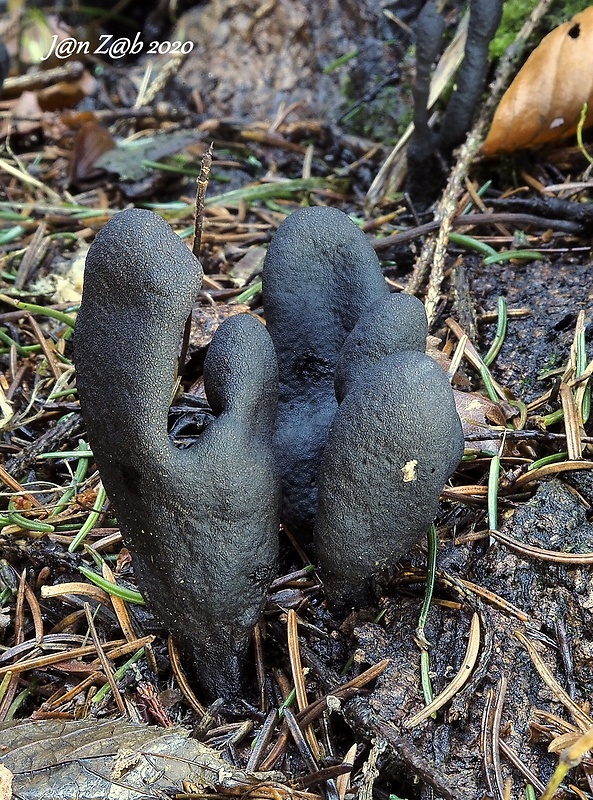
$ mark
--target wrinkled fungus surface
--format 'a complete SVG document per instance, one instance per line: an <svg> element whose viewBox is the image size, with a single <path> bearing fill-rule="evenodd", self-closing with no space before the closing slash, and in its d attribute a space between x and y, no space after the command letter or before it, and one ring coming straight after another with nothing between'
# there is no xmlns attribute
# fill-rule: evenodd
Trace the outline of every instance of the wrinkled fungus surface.
<svg viewBox="0 0 593 800"><path fill-rule="evenodd" d="M167 432L167 415L173 391L178 348L185 323L201 285L202 269L196 258L160 217L151 212L133 209L116 214L95 239L87 258L83 299L75 332L75 353L80 400L95 458L126 542L132 552L139 585L161 620L193 657L196 673L210 696L229 696L238 692L249 637L261 611L276 566L279 486L273 459L272 442L277 393L277 372L274 348L264 326L250 315L237 315L222 323L210 347L204 370L206 393L216 417L191 447L182 450L174 447Z"/></svg>
<svg viewBox="0 0 593 800"><path fill-rule="evenodd" d="M354 328L347 338L340 352L334 379L336 399L340 404L357 380L363 380L369 367L394 353L410 350L424 353L428 331L427 320L424 306L420 300L412 295L400 294L392 294L378 301L362 315Z"/></svg>
<svg viewBox="0 0 593 800"><path fill-rule="evenodd" d="M294 213L278 228L264 265L264 299L269 331L252 315L234 315L218 327L204 364L204 385L213 416L191 447L176 448L167 429L179 341L203 277L200 263L161 218L149 211L129 210L116 215L97 236L87 258L83 299L76 327L75 352L80 400L96 462L132 554L139 585L166 626L193 657L197 676L209 695L229 697L239 692L247 646L276 570L281 479L285 522L292 531L314 544L330 603L339 610L372 602L372 579L425 535L436 512L441 490L463 454L463 436L449 381L439 366L425 354L427 326L423 303L407 294L389 295L375 252L363 233L341 212L328 208L309 208Z"/></svg>
<svg viewBox="0 0 593 800"><path fill-rule="evenodd" d="M317 481L328 430L337 408L334 387L334 373L342 346L363 311L389 293L375 252L364 233L341 211L330 208L313 207L294 212L280 225L268 250L263 269L264 308L268 329L276 349L279 373L279 403L274 444L282 480L282 518L289 530L306 542L311 537L317 506Z"/></svg>
<svg viewBox="0 0 593 800"><path fill-rule="evenodd" d="M323 456L319 484L319 507L315 529L315 544L329 601L340 610L372 603L372 578L413 547L426 533L436 513L442 488L463 455L463 434L448 379L440 367L424 353L406 350L377 360L348 382L346 394L333 421Z"/></svg>
<svg viewBox="0 0 593 800"><path fill-rule="evenodd" d="M470 15L463 62L456 81L457 86L449 102L442 121L439 134L439 147L445 152L460 144L471 126L472 119L480 100L489 67L489 46L500 24L503 6L502 0L469 0Z"/></svg>

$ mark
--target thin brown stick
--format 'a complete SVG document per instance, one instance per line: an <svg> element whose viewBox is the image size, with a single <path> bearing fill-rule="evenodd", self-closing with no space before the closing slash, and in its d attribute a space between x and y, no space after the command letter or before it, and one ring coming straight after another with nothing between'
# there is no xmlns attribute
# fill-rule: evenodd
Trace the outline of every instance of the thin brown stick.
<svg viewBox="0 0 593 800"><path fill-rule="evenodd" d="M62 373L56 361L50 345L46 339L40 327L32 315L27 314L27 318L30 325L46 359L53 375L56 381L60 378Z"/></svg>
<svg viewBox="0 0 593 800"><path fill-rule="evenodd" d="M545 684L554 696L555 700L563 705L573 717L577 725L581 732L585 732L593 729L593 718L581 708L568 694L556 679L544 661L541 655L532 642L523 634L519 631L515 631L515 635L519 640L529 654L538 673Z"/></svg>
<svg viewBox="0 0 593 800"><path fill-rule="evenodd" d="M566 434L567 438L566 442L568 455L568 459L572 461L582 459L582 450L583 448L580 435L580 415L573 392L567 383L563 382L560 385L560 398L564 415L564 421Z"/></svg>
<svg viewBox="0 0 593 800"><path fill-rule="evenodd" d="M261 763L259 768L263 771L272 769L277 760L282 756L286 749L290 736L288 725L285 718L282 721L282 726L279 734L272 748ZM290 694L291 690L290 683L284 674L281 670L273 670L273 674L281 695L283 701L286 702Z"/></svg>
<svg viewBox="0 0 593 800"><path fill-rule="evenodd" d="M114 660L129 653L135 652L141 648L153 643L156 637L153 635L147 635L130 642L125 642L114 646L112 642L110 645L104 644L103 648L108 654L110 659Z"/></svg>
<svg viewBox="0 0 593 800"><path fill-rule="evenodd" d="M593 553L580 553L553 551L531 545L516 539L503 532L496 530L490 530L490 535L504 544L510 549L518 553L524 557L537 559L543 561L568 565L580 565L593 564Z"/></svg>
<svg viewBox="0 0 593 800"><path fill-rule="evenodd" d="M296 694L297 703L299 712L303 711L309 704L308 704L299 648L298 633L298 619L295 611L290 608L287 619L288 645L292 673ZM315 759L319 760L319 746L312 729L309 725L304 728L305 736Z"/></svg>
<svg viewBox="0 0 593 800"><path fill-rule="evenodd" d="M168 642L168 651L172 670L182 693L190 705L198 714L202 719L207 711L198 700L191 688L187 679L181 667L179 655L173 639L169 635Z"/></svg>
<svg viewBox="0 0 593 800"><path fill-rule="evenodd" d="M545 790L545 786L533 772L525 763L517 753L506 743L504 739L500 739L499 744L500 750L513 765L524 777L527 782L532 784L538 793L542 795Z"/></svg>
<svg viewBox="0 0 593 800"><path fill-rule="evenodd" d="M493 714L494 688L490 687L487 693L481 719L480 734L480 750L482 755L484 776L486 781L489 796L493 797L494 793L492 775L493 770L492 755L492 724Z"/></svg>
<svg viewBox="0 0 593 800"><path fill-rule="evenodd" d="M260 708L264 714L268 710L266 690L265 671L265 663L261 623L255 626L253 637L253 645L255 660L255 669L260 701Z"/></svg>
<svg viewBox="0 0 593 800"><path fill-rule="evenodd" d="M198 259L200 253L201 245L205 202L213 154L213 145L212 142L202 157L201 162L200 172L197 179L196 194L196 205L194 227L194 240L192 248L193 253Z"/></svg>
<svg viewBox="0 0 593 800"><path fill-rule="evenodd" d="M438 710L456 695L460 691L470 678L474 666L477 660L480 643L480 625L478 613L474 613L472 617L467 648L463 661L459 670L447 687L419 712L412 717L404 721L403 726L408 729L415 727L430 717L432 713Z"/></svg>
<svg viewBox="0 0 593 800"><path fill-rule="evenodd" d="M289 730L298 749L301 755L311 770L315 772L319 769L318 764L318 760L313 753L308 740L303 733L297 719L293 713L289 708L285 708L284 713Z"/></svg>
<svg viewBox="0 0 593 800"><path fill-rule="evenodd" d="M0 677L8 672L19 673L35 669L41 669L64 662L71 661L97 652L93 644L49 654L0 667ZM114 659L118 657L134 651L145 645L154 641L155 636L145 636L133 642L121 644L122 640L103 645L104 649L108 651L110 658Z"/></svg>
<svg viewBox="0 0 593 800"><path fill-rule="evenodd" d="M577 234L583 230L579 224L571 221L544 218L531 214L511 212L483 212L453 217L451 223L454 228L472 228L482 226L499 224L504 222L515 225L532 225L544 229L555 229L563 232ZM437 219L405 231L380 238L371 238L371 244L378 253L390 248L403 245L420 237L436 232L441 225Z"/></svg>
<svg viewBox="0 0 593 800"><path fill-rule="evenodd" d="M504 788L500 755L500 731L502 715L507 686L507 678L504 674L500 679L497 689L493 716L492 721L491 737L492 755L492 761L494 772L496 786L501 800L504 798Z"/></svg>
<svg viewBox="0 0 593 800"><path fill-rule="evenodd" d="M24 597L30 609L33 620L35 635L35 640L37 644L41 644L43 640L43 621L40 607L37 598L32 590L25 581L23 588L24 590Z"/></svg>
<svg viewBox="0 0 593 800"><path fill-rule="evenodd" d="M0 481L4 482L14 492L21 494L31 505L37 508L41 508L42 504L32 495L26 492L23 486L0 465Z"/></svg>
<svg viewBox="0 0 593 800"><path fill-rule="evenodd" d="M45 238L46 228L46 222L41 222L35 231L31 240L24 254L18 269L16 277L13 285L15 289L19 290L23 289L29 276L34 268L42 261L47 251L49 242L49 237Z"/></svg>
<svg viewBox="0 0 593 800"><path fill-rule="evenodd" d="M112 666L110 661L106 655L98 636L94 623L92 612L89 604L85 603L84 608L90 633L99 659L112 691L114 699L122 716L127 716L127 710L114 676Z"/></svg>
<svg viewBox="0 0 593 800"><path fill-rule="evenodd" d="M0 721L4 721L14 699L19 683L19 676L9 671L7 679L5 679L8 685L7 686L0 704Z"/></svg>
<svg viewBox="0 0 593 800"><path fill-rule="evenodd" d="M45 712L49 712L60 708L69 702L99 680L104 681L105 677L102 671L97 670L92 673L83 679L68 691L44 703L41 710Z"/></svg>
<svg viewBox="0 0 593 800"><path fill-rule="evenodd" d="M41 598L46 599L57 597L64 597L69 595L84 596L89 597L96 601L106 606L110 606L110 595L106 592L95 585L86 583L82 581L75 581L49 585L45 585L41 587Z"/></svg>
<svg viewBox="0 0 593 800"><path fill-rule="evenodd" d="M386 658L369 668L359 675L347 682L332 689L324 696L300 711L298 717L301 724L304 728L316 719L320 717L327 707L327 700L329 696L341 699L352 696L359 691L367 684L371 682L381 675L390 663L390 659Z"/></svg>
<svg viewBox="0 0 593 800"><path fill-rule="evenodd" d="M6 96L16 96L27 90L34 91L48 86L52 86L60 81L75 81L80 79L84 71L84 64L80 61L72 60L63 65L49 69L19 76L9 77L4 81L4 92Z"/></svg>
<svg viewBox="0 0 593 800"><path fill-rule="evenodd" d="M550 475L578 470L586 470L593 469L593 462L587 460L579 459L577 460L567 460L562 462L546 464L543 466L531 471L520 475L512 485L513 492L523 487L528 484Z"/></svg>
<svg viewBox="0 0 593 800"><path fill-rule="evenodd" d="M271 739L273 732L278 721L278 714L276 709L272 709L269 713L255 740L249 759L246 766L246 771L249 773L257 770L262 761L264 753Z"/></svg>
<svg viewBox="0 0 593 800"><path fill-rule="evenodd" d="M309 786L320 785L344 775L349 775L352 770L352 764L345 763L324 768L304 777L298 779L293 783L300 788L308 788Z"/></svg>
<svg viewBox="0 0 593 800"><path fill-rule="evenodd" d="M199 258L201 248L205 202L213 154L213 145L212 142L202 157L201 162L200 172L197 179L196 188L196 197L194 227L194 239L192 247L192 252L196 258ZM191 326L192 314L190 313L185 324L181 348L178 363L178 374L181 374L185 364L191 331Z"/></svg>
<svg viewBox="0 0 593 800"><path fill-rule="evenodd" d="M26 570L23 570L20 578L16 601L14 625L15 637L15 642L17 645L21 643L25 640L24 627L24 605L26 581Z"/></svg>
<svg viewBox="0 0 593 800"><path fill-rule="evenodd" d="M550 7L552 0L540 0L516 38L514 53L501 61L496 76L480 116L457 153L457 159L436 210L435 217L441 223L436 242L432 237L427 240L414 268L413 274L407 288L408 293L417 293L422 285L430 268L430 274L426 299L426 309L429 325L434 321L440 297L442 283L445 271L445 256L453 219L457 211L458 199L464 187L464 181L472 162L479 150L487 127L494 111L515 69L515 53L523 46L538 22Z"/></svg>
<svg viewBox="0 0 593 800"><path fill-rule="evenodd" d="M290 735L287 722L283 719L283 725L279 735L273 747L265 758L261 763L259 767L261 771L266 771L272 769L277 760L282 756L286 748Z"/></svg>
<svg viewBox="0 0 593 800"><path fill-rule="evenodd" d="M110 594L109 597L111 604L116 615L121 629L124 636L128 642L134 641L138 637L134 631L128 609L124 600L114 594ZM104 561L102 565L102 574L103 578L114 584L117 582L113 573L108 564Z"/></svg>

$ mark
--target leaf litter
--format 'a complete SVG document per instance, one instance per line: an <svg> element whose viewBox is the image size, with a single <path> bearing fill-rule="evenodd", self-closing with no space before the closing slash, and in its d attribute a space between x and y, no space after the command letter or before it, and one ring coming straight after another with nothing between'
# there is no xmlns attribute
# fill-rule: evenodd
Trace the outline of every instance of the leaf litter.
<svg viewBox="0 0 593 800"><path fill-rule="evenodd" d="M50 112L39 117L45 147L7 156L0 216L3 222L0 397L3 498L0 535L0 757L14 775L16 796L33 797L54 785L60 798L70 781L73 796L155 796L164 791L183 797L244 793L255 796L345 797L348 775L354 791L417 795L412 776L445 798L518 797L529 785L542 794L565 747L574 747L593 726L587 703L592 683L591 564L593 485L589 412L590 220L566 212L590 206L590 181L579 177L587 165L576 145L528 159L521 164L523 210L511 205L512 184L470 157L453 190L456 223L467 239L443 236L442 274L429 284L440 357L460 393L475 392L479 409L466 412L466 459L445 491L436 530L438 552L434 595L424 630L431 683L444 703L422 722L421 649L414 640L426 576L425 550L418 546L380 589L378 608L335 621L324 607L322 585L306 554L284 537L282 568L254 640L255 681L238 709L206 708L191 686L191 669L144 607L129 601L136 594L130 559L101 490L80 417L71 358L71 329L77 296L51 296L40 282L87 245L109 216L126 203L117 180L95 175L79 195L68 195L69 148L78 130L71 117ZM336 205L362 221L362 191L386 153L382 144L344 135L320 121L266 123L201 120L202 139L166 161L175 171L146 189L154 207L186 238L194 203L190 177L212 137L216 144L201 240L206 279L196 307L178 413L183 419L190 406L195 433L205 410L185 395L199 393L207 330L242 302L259 314L261 252L286 214L303 203ZM408 286L415 247L432 236L396 195L361 224L373 237L392 289ZM109 109L101 123L133 135L137 119L153 133L184 131L183 123L140 112L118 121ZM592 763L582 748L565 780L581 792L592 792ZM508 323L495 360L484 363L501 311L499 296L506 296ZM566 187L563 212L552 201L550 187ZM410 278L424 297L426 282L416 270ZM490 253L514 255L502 263L486 263ZM99 588L87 577L91 571L107 582ZM490 478L494 458L499 458L498 479ZM491 508L497 509L498 527L492 530ZM313 146L313 176L306 165Z"/></svg>

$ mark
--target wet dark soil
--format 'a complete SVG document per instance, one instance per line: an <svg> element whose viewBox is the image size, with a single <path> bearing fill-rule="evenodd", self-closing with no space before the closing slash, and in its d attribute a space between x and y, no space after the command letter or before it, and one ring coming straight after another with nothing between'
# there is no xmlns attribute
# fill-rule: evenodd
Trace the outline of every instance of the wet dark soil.
<svg viewBox="0 0 593 800"><path fill-rule="evenodd" d="M498 295L506 297L509 310L523 308L529 310L529 315L509 320L508 333L493 370L494 377L504 386L512 390L516 398L529 402L549 388L549 382L543 383L539 377L541 373L559 368L566 364L574 337L574 328L579 311L584 310L590 320L593 307L593 265L588 253L581 258L567 254L554 256L550 260L509 263L481 267L477 265L467 270L470 293L475 303L484 310L494 311ZM484 339L490 343L495 326L488 326L484 331Z"/></svg>
<svg viewBox="0 0 593 800"><path fill-rule="evenodd" d="M481 647L472 679L445 710L408 731L404 725L423 705L420 676L420 650L413 640L421 602L412 580L385 602L382 624L367 623L356 628L357 658L363 663L388 658L392 660L369 698L353 700L348 713L370 733L388 738L397 754L400 738L412 745L419 763L425 765L437 796L473 799L480 796L486 785L490 793L497 780L492 760L492 736L501 737L506 753L499 776L521 786L521 774L509 762L515 758L545 785L556 763L546 749L556 730L545 714L564 714L557 698L534 669L525 641L535 648L552 674L557 675L579 705L584 704L593 687L593 592L589 566L568 567L525 559L495 541L488 547L486 541L460 546L450 541L442 544L435 598L426 630L435 694L443 690L459 670L465 654L472 612L478 614L481 630ZM501 530L515 538L549 549L589 552L593 549L593 525L587 521L586 506L564 483L554 480L540 486L531 500L509 515ZM497 602L480 599L462 582L467 579L514 605L505 611ZM501 719L493 726L495 703L505 704ZM459 600L464 604L464 611L446 605ZM406 759L408 771L411 761L409 752Z"/></svg>
<svg viewBox="0 0 593 800"><path fill-rule="evenodd" d="M409 39L382 11L385 4L372 0L318 3L314 0L262 3L257 0L224 0L191 8L178 22L177 31L195 43L194 49L181 69L178 80L181 90L191 91L206 115L244 119L273 119L282 109L298 103L297 119L317 117L335 121L344 114L359 120L359 132L370 132L370 121L380 122L382 130L374 129L374 135L393 137L406 104L400 78L400 67ZM418 3L401 3L404 14Z"/></svg>
<svg viewBox="0 0 593 800"><path fill-rule="evenodd" d="M343 621L328 622L320 586L306 586L272 598L267 610L267 665L287 667L284 620L276 621L292 603L299 611L303 660L312 668L311 692L336 685L347 656L354 651L355 670L389 657L389 666L370 692L342 706L349 730L336 714L331 719L340 745L356 741L359 747L355 781L366 768L371 741L375 741L379 772L376 796L439 797L471 800L485 796L505 797L503 782L511 779L511 797L524 797L526 781L541 791L558 759L546 751L551 738L579 726L563 706L561 692L549 688L533 664L536 650L568 696L584 709L593 691L593 588L590 565L565 566L522 556L487 536L484 503L476 507L444 504L438 521L440 534L436 592L426 628L434 692L443 692L463 664L473 614L480 622L480 643L475 667L467 685L432 718L410 729L403 725L424 706L420 684L420 651L414 639L423 596L426 552L416 547L379 602L380 622L369 612ZM400 122L406 63L401 64L408 42L382 12L390 6L408 24L420 3L340 2L224 0L195 6L177 23L195 43L194 50L168 88L166 98L178 97L180 106L205 117L235 117L234 136L244 120L269 120L296 102L292 120L316 117L367 134L367 121L377 142L387 143ZM463 255L468 295L478 321L477 344L484 353L493 338L495 325L479 322L481 312L495 310L498 295L505 295L510 310L528 309L528 315L510 318L505 342L492 369L495 379L527 403L548 389L555 378L542 379L541 372L559 370L568 359L578 312L584 309L590 319L593 306L590 252L555 252L543 261L522 261L484 266L480 257ZM582 471L527 487L521 495L505 497L500 512L502 533L542 549L587 553L593 549L593 472ZM63 546L42 544L2 553L18 568L50 566L56 577L75 577L78 560L63 558ZM199 376L206 344L228 305L197 308L190 345L191 392L200 394ZM296 174L286 152L276 150L260 171ZM118 69L117 82L137 86L146 66L145 61ZM35 454L21 449L7 465L19 477L35 464ZM202 406L191 407L193 430L181 426L175 431L188 441L204 423ZM58 445L71 440L73 448L82 432L78 417ZM316 152L331 166L336 159L316 140ZM207 270L216 274L214 245L205 257ZM349 162L355 160L336 137L335 149ZM286 573L295 568L293 551L286 547ZM488 478L476 468L470 479L484 486ZM366 186L353 179L353 196L361 197ZM467 580L496 595L477 594ZM349 53L353 56L331 70L334 60ZM290 767L296 751L291 744L286 764ZM350 213L363 212L348 199ZM47 619L57 623L60 616L52 610ZM245 703L256 702L254 686ZM254 177L246 170L240 174L243 182ZM405 284L408 272L394 276ZM458 475L458 486L471 473ZM363 166L372 178L373 164ZM178 418L188 412L182 402ZM473 388L482 388L472 373ZM325 637L316 638L315 624ZM319 202L333 202L330 193Z"/></svg>

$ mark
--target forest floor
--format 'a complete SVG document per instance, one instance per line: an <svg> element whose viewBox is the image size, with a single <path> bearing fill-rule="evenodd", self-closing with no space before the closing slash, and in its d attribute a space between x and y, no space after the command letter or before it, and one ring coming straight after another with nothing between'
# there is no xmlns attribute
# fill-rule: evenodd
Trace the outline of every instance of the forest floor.
<svg viewBox="0 0 593 800"><path fill-rule="evenodd" d="M590 392L592 183L582 149L573 143L499 160L472 159L455 195L455 221L439 278L417 267L439 233L433 207L419 214L400 187L369 203L368 191L391 149L379 136L321 116L320 107L337 102L334 86L292 107L299 88L292 86L272 122L263 120L279 98L259 96L256 116L245 116L246 96L227 106L222 87L209 108L197 88L185 91L176 79L184 65L189 81L196 67L161 57L151 75L144 60L114 66L96 57L86 62L66 61L25 90L9 78L0 105L0 132L7 146L0 165L0 524L0 758L14 775L14 797L104 797L116 786L121 798L234 796L323 798L388 797L503 798L543 793L563 750L593 728L590 703L593 692L593 473ZM328 611L314 559L282 531L280 568L253 643L253 677L235 707L207 703L194 680L197 669L180 654L136 596L131 559L102 490L78 406L71 341L88 247L112 214L131 205L151 206L189 243L194 235L195 189L203 157L212 142L213 158L203 214L200 255L206 277L194 308L183 389L203 398L202 365L211 336L225 316L247 310L261 316L261 269L267 245L285 216L304 205L332 205L348 213L368 234L378 253L391 291L415 290L423 300L432 289L431 342L457 390L466 438L465 458L445 489L436 526L437 565L427 571L426 541L395 567L388 584L379 589L376 606L337 620ZM580 798L593 796L593 764L584 747L562 787ZM438 699L431 715L417 716L424 709L423 677ZM427 618L419 622L428 586L434 584ZM184 414L180 401L170 418Z"/></svg>

